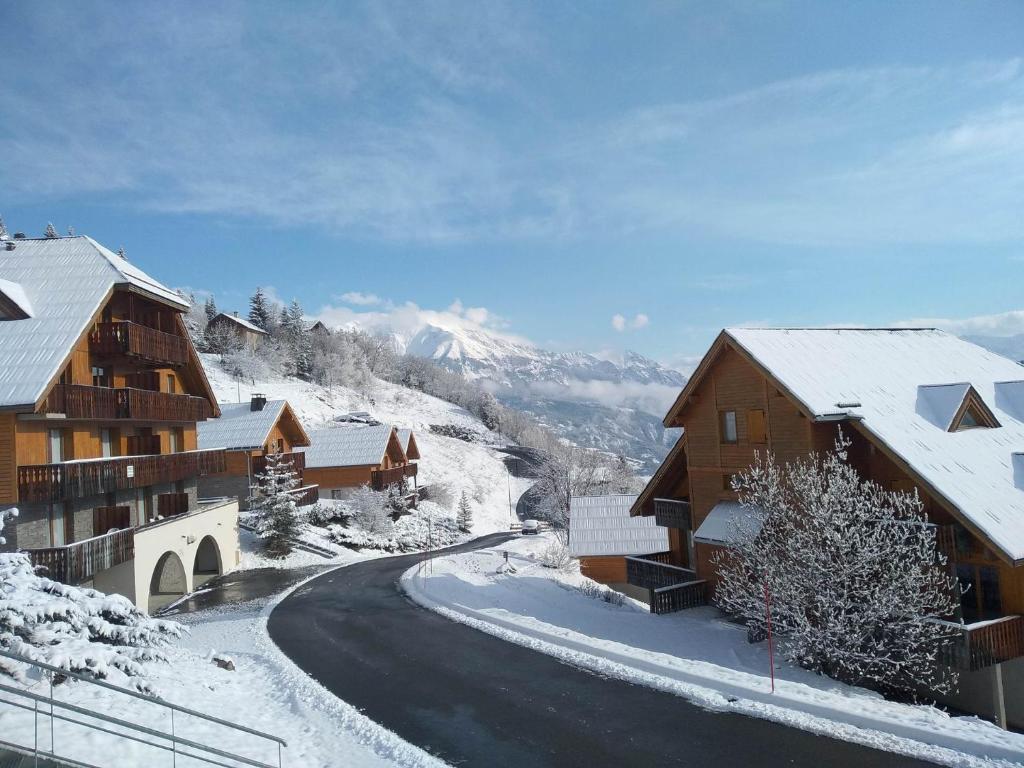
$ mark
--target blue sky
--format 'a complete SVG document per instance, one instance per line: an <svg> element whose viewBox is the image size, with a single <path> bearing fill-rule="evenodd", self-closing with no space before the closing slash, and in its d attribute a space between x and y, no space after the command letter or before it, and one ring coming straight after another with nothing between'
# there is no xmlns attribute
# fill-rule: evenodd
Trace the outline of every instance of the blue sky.
<svg viewBox="0 0 1024 768"><path fill-rule="evenodd" d="M954 330L1006 334L1024 331L1024 5L1012 3L387 3L7 3L0 5L4 43L0 81L0 212L11 229L40 235L47 221L95 236L170 284L212 290L224 309L239 308L257 283L328 318L345 319L355 311L454 307L459 317L561 349L633 349L678 365L699 354L724 325L937 322Z"/></svg>

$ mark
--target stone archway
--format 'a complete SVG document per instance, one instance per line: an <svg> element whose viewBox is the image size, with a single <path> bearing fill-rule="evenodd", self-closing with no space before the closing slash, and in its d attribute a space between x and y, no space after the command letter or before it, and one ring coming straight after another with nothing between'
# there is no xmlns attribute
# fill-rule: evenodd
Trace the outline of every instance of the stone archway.
<svg viewBox="0 0 1024 768"><path fill-rule="evenodd" d="M200 541L196 553L193 570L193 589L197 589L204 584L222 573L222 562L218 545L213 536L207 535Z"/></svg>
<svg viewBox="0 0 1024 768"><path fill-rule="evenodd" d="M176 553L168 551L164 553L157 562L151 579L148 604L148 611L152 614L183 596L188 592L188 583L186 573L181 560Z"/></svg>

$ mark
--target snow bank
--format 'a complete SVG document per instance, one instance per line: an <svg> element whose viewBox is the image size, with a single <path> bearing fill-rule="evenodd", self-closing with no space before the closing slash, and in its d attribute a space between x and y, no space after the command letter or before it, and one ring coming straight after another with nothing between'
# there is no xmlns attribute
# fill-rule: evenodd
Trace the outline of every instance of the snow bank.
<svg viewBox="0 0 1024 768"><path fill-rule="evenodd" d="M415 566L403 575L402 586L415 601L459 622L593 671L674 693L708 708L755 716L829 736L953 766L1019 765L1024 759L1024 738L973 717L953 717L935 708L890 702L876 693L837 682L788 665L776 666L776 693L771 693L766 647L747 643L745 630L722 619L714 608L702 608L665 616L652 616L644 605L629 599L621 607L585 596L578 587L588 580L576 573L564 574L540 566L539 554L547 544L545 536L518 539L495 548L433 559L430 574ZM506 550L514 570L502 568Z"/></svg>

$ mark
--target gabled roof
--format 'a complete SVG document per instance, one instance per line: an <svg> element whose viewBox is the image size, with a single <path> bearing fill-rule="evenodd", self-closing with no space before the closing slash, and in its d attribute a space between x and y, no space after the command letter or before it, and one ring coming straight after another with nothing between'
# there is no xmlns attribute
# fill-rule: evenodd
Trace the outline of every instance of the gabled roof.
<svg viewBox="0 0 1024 768"><path fill-rule="evenodd" d="M1020 389L1006 383L1020 381L1024 372L1015 362L935 329L760 329L740 328L724 330L667 416L666 423L672 423L686 405L687 398L724 343L735 349L761 371L813 421L847 420L906 468L919 482L1010 561L1024 561L1024 491L1015 481L1013 454L1024 451L1024 415L1013 407ZM971 388L1001 426L950 432L942 422L958 396L962 403ZM947 389L926 393L925 414L919 407L920 388L938 382L958 382Z"/></svg>
<svg viewBox="0 0 1024 768"><path fill-rule="evenodd" d="M674 445L657 469L631 507L630 514L639 515L643 513L643 507L654 501L659 491L671 472L673 476L678 474L674 471L680 463L682 472L687 472L685 448L686 444L686 437L684 433L679 437Z"/></svg>
<svg viewBox="0 0 1024 768"><path fill-rule="evenodd" d="M2 293L25 310L25 318L0 320L0 407L34 406L63 366L74 345L87 330L94 317L115 288L131 290L182 311L189 305L173 291L152 278L141 270L86 236L54 238L10 240L15 249L0 248L0 272L7 287Z"/></svg>
<svg viewBox="0 0 1024 768"><path fill-rule="evenodd" d="M348 426L315 430L309 434L310 446L296 449L305 452L307 468L315 468L376 465L381 464L389 447L399 455L403 456L395 428L390 423L372 426Z"/></svg>
<svg viewBox="0 0 1024 768"><path fill-rule="evenodd" d="M405 453L408 460L419 460L421 457L418 449L418 445L414 434L412 430L407 428L402 428L397 430L398 438L402 448Z"/></svg>
<svg viewBox="0 0 1024 768"><path fill-rule="evenodd" d="M222 312L213 317L210 322L213 323L221 319L229 321L248 331L263 335L268 335L266 331L258 326L243 318L232 314Z"/></svg>
<svg viewBox="0 0 1024 768"><path fill-rule="evenodd" d="M630 509L637 497L633 495L603 495L599 496L573 496L570 501L569 534L569 549L572 556L613 556L646 554L669 551L668 529L657 525L654 517L630 517Z"/></svg>
<svg viewBox="0 0 1024 768"><path fill-rule="evenodd" d="M0 319L23 319L32 317L33 313L31 304L23 287L18 283L0 278Z"/></svg>
<svg viewBox="0 0 1024 768"><path fill-rule="evenodd" d="M285 400L267 401L262 410L252 411L250 403L222 404L220 418L199 423L197 427L198 449L226 448L230 450L245 450L260 449L265 446L275 425L281 419L294 434L293 446L309 445L309 438Z"/></svg>

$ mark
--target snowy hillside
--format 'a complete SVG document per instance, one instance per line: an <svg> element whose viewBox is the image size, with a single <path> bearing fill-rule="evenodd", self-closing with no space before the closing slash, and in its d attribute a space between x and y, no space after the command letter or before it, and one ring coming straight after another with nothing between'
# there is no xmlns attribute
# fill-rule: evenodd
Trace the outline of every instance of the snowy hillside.
<svg viewBox="0 0 1024 768"><path fill-rule="evenodd" d="M248 402L252 393L262 393L271 399L287 399L307 430L332 425L334 417L354 411L367 411L378 420L414 429L421 454L418 479L420 485L446 484L457 499L464 489L474 507L474 534L478 535L508 529L510 521L509 494L516 500L524 483L509 477L496 446L508 444L505 439L487 429L480 421L462 408L422 393L376 379L371 393L365 394L343 387L327 388L293 378L277 376L255 381L239 381L223 369L218 355L205 354L200 356L218 401L222 403ZM462 426L479 436L473 443L432 434L429 428L432 423Z"/></svg>
<svg viewBox="0 0 1024 768"><path fill-rule="evenodd" d="M530 413L547 426L576 443L614 453L623 453L654 469L675 441L676 433L665 433L660 419L687 379L684 375L629 350L619 357L598 356L582 352L556 352L539 348L526 341L471 325L424 325L407 341L395 336L400 351L433 360L468 377L492 382L494 394L507 404Z"/></svg>

